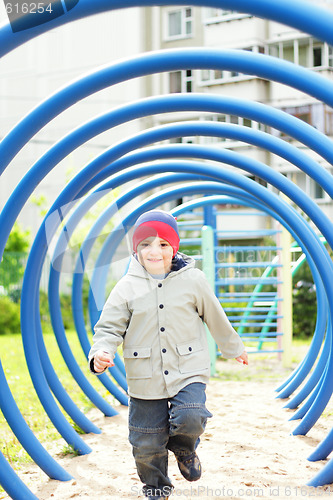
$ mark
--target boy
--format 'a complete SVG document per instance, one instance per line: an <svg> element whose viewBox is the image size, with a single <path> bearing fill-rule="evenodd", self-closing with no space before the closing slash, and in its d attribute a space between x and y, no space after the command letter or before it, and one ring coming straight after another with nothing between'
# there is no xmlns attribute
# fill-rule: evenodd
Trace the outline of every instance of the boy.
<svg viewBox="0 0 333 500"><path fill-rule="evenodd" d="M236 358L240 363L248 364L248 359L242 341L230 324L202 271L194 268L194 259L178 252L179 236L176 220L171 214L160 210L152 210L141 215L134 226L133 241L133 253L128 271L111 292L95 328L94 342L89 354L90 369L95 373L100 373L113 365L112 361L118 346L123 342L123 351L130 395L129 418L129 437L139 477L144 484L143 491L150 500L168 498L173 487L168 476L168 449L175 454L181 474L189 481L197 481L201 475L200 461L195 451L199 443L199 437L204 431L207 419L212 416L205 406L205 388L209 379L210 365L206 331L203 322L207 325L225 358Z"/></svg>

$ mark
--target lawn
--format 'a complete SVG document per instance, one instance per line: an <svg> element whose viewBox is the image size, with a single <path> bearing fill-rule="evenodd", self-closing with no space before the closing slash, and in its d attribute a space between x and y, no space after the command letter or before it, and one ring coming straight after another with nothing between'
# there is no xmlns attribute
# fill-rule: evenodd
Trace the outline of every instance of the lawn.
<svg viewBox="0 0 333 500"><path fill-rule="evenodd" d="M0 335L0 344L1 360L9 386L16 402L29 427L46 448L52 447L52 442L59 439L59 435L44 410L33 387L25 360L21 335ZM53 333L44 334L45 344L53 366L62 384L81 411L87 412L93 405L84 394L72 377L62 357ZM1 450L14 469L19 469L22 465L31 461L29 456L22 447L8 425L0 411ZM88 376L91 383L98 390L100 394L108 398L111 404L115 403L112 397L93 375L89 374L86 360L75 332L67 332L67 338L73 353L83 372ZM71 451L64 440L63 452ZM68 415L64 413L71 424L78 430Z"/></svg>
<svg viewBox="0 0 333 500"><path fill-rule="evenodd" d="M291 366L284 368L280 355L276 353L263 352L262 354L251 354L249 349L249 366L244 369L244 366L238 363L229 362L224 360L219 361L216 366L217 371L216 376L221 380L248 381L253 381L257 382L270 380L278 385L287 378L303 359L309 347L311 339L293 339L291 358ZM267 344L263 344L263 351L266 349L272 349L272 345Z"/></svg>

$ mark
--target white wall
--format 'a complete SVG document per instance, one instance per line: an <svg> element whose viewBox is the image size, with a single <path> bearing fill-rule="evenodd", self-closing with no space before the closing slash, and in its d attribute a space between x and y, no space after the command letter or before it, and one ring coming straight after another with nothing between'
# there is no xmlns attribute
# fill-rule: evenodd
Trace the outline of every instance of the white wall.
<svg viewBox="0 0 333 500"><path fill-rule="evenodd" d="M266 39L267 21L250 17L245 17L237 20L233 20L213 23L204 25L204 46L226 48L246 48L252 44L261 43Z"/></svg>
<svg viewBox="0 0 333 500"><path fill-rule="evenodd" d="M108 65L123 58L132 57L142 52L143 43L141 28L142 11L138 8L130 8L92 16L58 28L26 43L0 60L0 72L1 76L0 89L0 138L4 137L12 127L44 99L71 81L78 78L102 65ZM78 103L57 117L33 138L30 144L20 152L2 176L0 186L0 210L19 181L37 159L53 144L74 129L95 117L125 103L138 99L142 93L142 84L140 80L134 80L113 86ZM59 164L38 187L35 194L46 194L50 204L65 186L69 178L89 161L108 147L141 129L140 121L134 121L99 136L82 146ZM25 226L30 226L34 232L40 223L39 210L29 201L19 217ZM0 12L0 21L7 21L3 6Z"/></svg>

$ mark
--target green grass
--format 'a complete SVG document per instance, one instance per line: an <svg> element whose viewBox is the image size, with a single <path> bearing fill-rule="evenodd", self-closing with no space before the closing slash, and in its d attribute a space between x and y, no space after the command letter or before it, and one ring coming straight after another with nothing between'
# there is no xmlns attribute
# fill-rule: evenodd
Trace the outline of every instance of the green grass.
<svg viewBox="0 0 333 500"><path fill-rule="evenodd" d="M216 378L223 380L263 382L269 381L279 383L283 381L294 369L304 357L310 345L310 340L300 340L296 339L293 341L292 354L292 359L290 367L284 367L282 362L277 353L249 354L249 366L244 366L235 362L227 362L222 359L218 359L216 366ZM268 344L267 349L272 348ZM266 349L265 344L262 349Z"/></svg>
<svg viewBox="0 0 333 500"><path fill-rule="evenodd" d="M25 360L21 337L21 335L0 335L0 343L1 361L10 389L17 404L28 425L38 439L42 442L46 449L51 446L54 441L58 440L60 436L45 412L34 389ZM94 406L83 393L72 377L63 359L53 333L44 334L44 341L53 366L62 384L74 402L85 413ZM1 451L16 471L32 460L22 447L8 425L0 411ZM107 397L112 405L116 403L112 397L93 375L89 374L87 362L83 353L75 332L67 332L67 338L73 353L83 372L88 376L89 380L102 396ZM64 441L63 454L75 454L75 450ZM61 410L76 431L82 433L78 427L62 409Z"/></svg>

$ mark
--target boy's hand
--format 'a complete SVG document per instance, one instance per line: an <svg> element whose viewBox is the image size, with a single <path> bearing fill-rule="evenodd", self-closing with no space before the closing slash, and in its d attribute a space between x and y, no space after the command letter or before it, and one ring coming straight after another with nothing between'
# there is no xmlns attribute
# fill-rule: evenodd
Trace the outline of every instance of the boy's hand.
<svg viewBox="0 0 333 500"><path fill-rule="evenodd" d="M101 350L97 351L94 357L94 368L95 372L99 373L104 371L106 369L105 368L114 366L114 364L109 353L108 353L104 351Z"/></svg>
<svg viewBox="0 0 333 500"><path fill-rule="evenodd" d="M248 365L248 356L246 351L244 351L239 357L235 358L238 362L243 364Z"/></svg>

